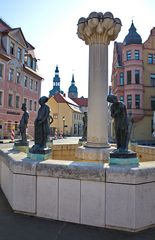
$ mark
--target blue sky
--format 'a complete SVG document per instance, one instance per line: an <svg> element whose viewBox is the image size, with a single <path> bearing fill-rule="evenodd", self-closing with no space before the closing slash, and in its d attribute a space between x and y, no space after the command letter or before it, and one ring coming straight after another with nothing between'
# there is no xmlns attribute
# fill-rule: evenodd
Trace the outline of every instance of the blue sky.
<svg viewBox="0 0 155 240"><path fill-rule="evenodd" d="M83 41L78 38L76 34L77 28L77 22L80 17L87 17L92 11L103 12L111 11L115 17L119 17L121 20L123 25L120 33L116 41L122 41L126 35L133 19L137 32L141 35L143 42L148 38L150 31L155 25L155 0L132 0L128 1L120 0L115 1L111 0L106 1L102 0L43 0L28 0L24 1L12 0L0 0L1 12L0 17L9 24L12 28L21 27L25 37L35 48L36 58L41 59L38 63L39 69L41 74L45 79L42 85L42 95L48 96L50 90L53 86L53 78L56 65L59 65L59 73L61 80L61 89L67 93L70 85L73 73L74 73L76 85L79 91L79 97L83 96L87 97L88 93L88 46L85 45ZM112 62L113 42L109 46L109 82L110 84L111 66Z"/></svg>

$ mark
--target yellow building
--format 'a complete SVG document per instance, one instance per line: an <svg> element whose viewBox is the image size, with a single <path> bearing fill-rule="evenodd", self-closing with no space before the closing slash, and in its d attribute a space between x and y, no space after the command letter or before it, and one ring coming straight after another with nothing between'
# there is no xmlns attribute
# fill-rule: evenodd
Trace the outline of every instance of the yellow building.
<svg viewBox="0 0 155 240"><path fill-rule="evenodd" d="M53 116L53 120L54 120L51 126L52 136L54 136L56 131L58 135L76 136L82 136L83 120L83 114L80 109L78 104L77 104L72 100L69 98L63 96L62 94L58 93L57 94L49 98L48 103L47 103L51 110Z"/></svg>

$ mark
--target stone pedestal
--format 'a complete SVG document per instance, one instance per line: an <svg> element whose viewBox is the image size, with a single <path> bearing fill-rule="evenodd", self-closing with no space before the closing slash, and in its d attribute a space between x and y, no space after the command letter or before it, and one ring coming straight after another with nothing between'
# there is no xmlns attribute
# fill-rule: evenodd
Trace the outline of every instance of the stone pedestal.
<svg viewBox="0 0 155 240"><path fill-rule="evenodd" d="M138 166L139 164L139 160L136 153L132 151L129 150L128 152L117 152L117 150L114 150L116 151L110 153L109 161L109 165L124 166L132 166L130 165Z"/></svg>
<svg viewBox="0 0 155 240"><path fill-rule="evenodd" d="M23 144L23 142L19 140L20 141L15 142L13 148L15 150L22 152L28 153L29 147L29 142L24 142Z"/></svg>
<svg viewBox="0 0 155 240"><path fill-rule="evenodd" d="M51 154L52 150L51 148L45 148L45 149L34 151L33 152L29 151L27 155L27 157L31 159L32 160L39 161L43 161L51 158Z"/></svg>
<svg viewBox="0 0 155 240"><path fill-rule="evenodd" d="M106 161L104 162L108 161L110 154L110 153L114 148L115 147L100 148L80 146L77 150L75 154L76 159L80 160L89 161Z"/></svg>

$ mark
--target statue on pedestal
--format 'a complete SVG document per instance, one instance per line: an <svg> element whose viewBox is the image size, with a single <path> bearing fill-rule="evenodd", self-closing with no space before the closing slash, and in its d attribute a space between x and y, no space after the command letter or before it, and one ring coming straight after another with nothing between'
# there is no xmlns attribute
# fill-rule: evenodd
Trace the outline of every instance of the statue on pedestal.
<svg viewBox="0 0 155 240"><path fill-rule="evenodd" d="M116 139L117 149L113 151L110 153L109 164L112 165L131 165L138 166L139 162L139 158L138 160L137 155L134 151L128 150L128 146L132 129L133 121L132 114L130 113L127 117L127 112L125 104L117 99L117 96L110 94L112 95L108 95L107 100L111 105L110 112L111 110L111 116L114 120L115 130L115 135Z"/></svg>
<svg viewBox="0 0 155 240"><path fill-rule="evenodd" d="M35 134L34 138L35 144L30 150L31 153L38 153L44 151L47 147L47 143L49 139L50 131L50 122L51 124L50 110L49 106L46 105L47 100L48 102L48 97L44 96L39 99L40 108L39 108L37 117L35 120L34 124L35 130ZM52 120L53 122L53 119Z"/></svg>
<svg viewBox="0 0 155 240"><path fill-rule="evenodd" d="M117 147L117 151L120 152L127 152L128 150L129 136L128 125L129 127L127 113L126 107L124 103L120 101L118 101L117 96L110 94L112 95L108 95L107 100L110 103L112 103L110 110L111 112L111 116L114 120L115 134Z"/></svg>
<svg viewBox="0 0 155 240"><path fill-rule="evenodd" d="M88 121L87 116L87 112L84 112L83 121L83 134L82 139L83 141L87 141L87 123Z"/></svg>
<svg viewBox="0 0 155 240"><path fill-rule="evenodd" d="M19 124L19 128L22 140L21 138L21 145L23 142L23 144L27 143L26 129L27 127L29 116L28 112L27 111L26 105L24 102L22 105L22 108L21 108L24 112L21 119Z"/></svg>

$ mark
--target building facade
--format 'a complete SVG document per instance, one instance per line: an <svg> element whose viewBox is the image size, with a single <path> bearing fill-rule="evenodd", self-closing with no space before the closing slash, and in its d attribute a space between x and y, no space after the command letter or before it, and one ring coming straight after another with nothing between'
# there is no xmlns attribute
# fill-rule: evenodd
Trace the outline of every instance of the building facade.
<svg viewBox="0 0 155 240"><path fill-rule="evenodd" d="M34 128L34 120L39 106L38 102L41 92L41 82L43 78L39 74L37 68L37 60L34 53L34 47L28 42L26 40L21 29L22 28L12 28L8 25L0 18L0 138L10 138L10 133L13 128L16 134L18 133L18 125L20 120L23 113L21 109L22 103L26 103L27 108L29 115L28 134L33 136Z"/></svg>
<svg viewBox="0 0 155 240"><path fill-rule="evenodd" d="M48 103L49 106L52 112L53 117L53 121L54 120L51 126L51 135L54 136L55 136L55 132L57 131L57 135L76 136L82 136L83 130L83 114L78 104L77 104L71 99L59 93L58 93L54 95L55 96L49 98Z"/></svg>
<svg viewBox="0 0 155 240"><path fill-rule="evenodd" d="M118 100L119 100L124 102L127 108L128 113L132 113L133 123L133 127L131 136L131 140L140 142L144 143L145 142L154 141L154 138L152 134L153 130L153 112L155 109L155 28L151 29L150 35L147 40L143 44L141 37L137 32L133 22L132 23L129 32L126 36L123 42L115 42L114 45L113 57L112 72L111 80L112 84L112 93L118 96Z"/></svg>

